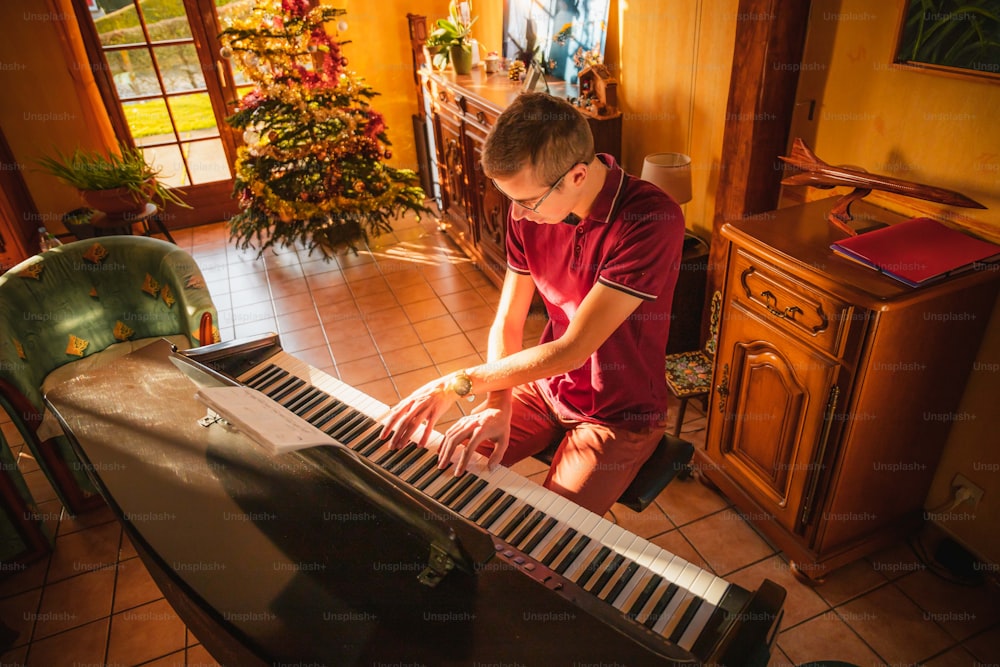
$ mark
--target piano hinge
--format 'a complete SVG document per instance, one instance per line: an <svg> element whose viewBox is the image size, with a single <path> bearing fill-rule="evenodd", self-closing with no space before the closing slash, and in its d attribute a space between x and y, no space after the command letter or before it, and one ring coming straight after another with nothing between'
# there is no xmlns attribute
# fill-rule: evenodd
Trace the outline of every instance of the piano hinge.
<svg viewBox="0 0 1000 667"><path fill-rule="evenodd" d="M225 423L225 419L220 415L210 409L208 409L205 416L199 419L197 423L203 427L207 428L208 427L215 423Z"/></svg>
<svg viewBox="0 0 1000 667"><path fill-rule="evenodd" d="M427 566L418 576L418 580L423 584L434 588L455 566L455 562L447 552L447 551L434 542L430 546L430 553Z"/></svg>

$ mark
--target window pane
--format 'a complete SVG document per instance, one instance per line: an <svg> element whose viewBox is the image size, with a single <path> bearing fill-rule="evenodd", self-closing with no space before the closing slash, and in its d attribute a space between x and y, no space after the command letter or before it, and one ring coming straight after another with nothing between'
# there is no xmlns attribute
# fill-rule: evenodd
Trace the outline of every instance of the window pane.
<svg viewBox="0 0 1000 667"><path fill-rule="evenodd" d="M105 52L120 100L124 100L140 96L158 94L162 92L155 74L149 54L145 48Z"/></svg>
<svg viewBox="0 0 1000 667"><path fill-rule="evenodd" d="M152 42L182 39L191 39L192 35L182 2L151 2L147 0L142 3L143 13Z"/></svg>
<svg viewBox="0 0 1000 667"><path fill-rule="evenodd" d="M204 141L189 142L182 144L183 150L187 160L194 184L199 184L229 179L232 174L220 139L212 139Z"/></svg>
<svg viewBox="0 0 1000 667"><path fill-rule="evenodd" d="M208 93L203 92L186 94L167 98L176 125L183 138L195 138L207 136L218 136L218 129Z"/></svg>
<svg viewBox="0 0 1000 667"><path fill-rule="evenodd" d="M93 19L102 45L145 44L145 38L141 28L137 12L134 4L130 3L120 9L108 13L103 16Z"/></svg>
<svg viewBox="0 0 1000 667"><path fill-rule="evenodd" d="M193 43L163 47L154 47L154 52L160 71L161 76L168 93L205 88L205 81L195 48Z"/></svg>
<svg viewBox="0 0 1000 667"><path fill-rule="evenodd" d="M177 187L189 184L180 149L175 143L174 145L160 146L153 148L143 148L143 153L147 161L155 168L159 167L161 170L158 177L159 181L171 187Z"/></svg>
<svg viewBox="0 0 1000 667"><path fill-rule="evenodd" d="M174 141L174 137L166 104L162 98L140 101L123 103L123 109L133 137L139 146L166 141Z"/></svg>

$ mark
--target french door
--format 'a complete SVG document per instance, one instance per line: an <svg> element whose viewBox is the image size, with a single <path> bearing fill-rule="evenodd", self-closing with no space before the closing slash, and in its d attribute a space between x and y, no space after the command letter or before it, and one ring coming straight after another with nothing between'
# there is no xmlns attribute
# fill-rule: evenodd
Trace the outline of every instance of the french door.
<svg viewBox="0 0 1000 667"><path fill-rule="evenodd" d="M225 121L246 82L236 77L228 61L219 57L220 16L244 10L254 0L75 0L75 8L91 67L116 134L120 142L140 148L149 162L161 169L160 180L169 186L179 188L190 209L171 206L164 217L169 227L182 227L224 220L237 211L231 196L235 155L239 139Z"/></svg>

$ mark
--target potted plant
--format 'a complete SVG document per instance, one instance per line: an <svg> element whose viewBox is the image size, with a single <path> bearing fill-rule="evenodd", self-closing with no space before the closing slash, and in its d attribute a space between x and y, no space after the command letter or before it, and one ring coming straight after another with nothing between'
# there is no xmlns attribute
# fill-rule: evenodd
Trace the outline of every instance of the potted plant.
<svg viewBox="0 0 1000 667"><path fill-rule="evenodd" d="M471 27L479 17L470 18L471 3L467 1L457 2L452 0L449 4L449 17L436 20L436 26L430 33L426 42L429 51L434 52L433 59L435 66L442 67L451 62L457 74L468 74L471 70L472 55L470 37Z"/></svg>
<svg viewBox="0 0 1000 667"><path fill-rule="evenodd" d="M78 189L84 202L92 209L103 212L109 217L121 217L141 212L151 201L162 207L169 203L189 208L176 192L166 187L157 178L161 170L148 164L140 149L121 145L118 152L88 152L78 148L69 157L57 151L55 156L45 156L37 162L46 171L66 183Z"/></svg>

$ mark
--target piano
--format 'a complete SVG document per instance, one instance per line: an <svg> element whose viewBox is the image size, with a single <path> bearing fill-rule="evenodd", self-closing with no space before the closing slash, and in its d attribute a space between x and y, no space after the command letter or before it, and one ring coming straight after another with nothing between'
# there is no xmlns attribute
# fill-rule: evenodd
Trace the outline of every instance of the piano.
<svg viewBox="0 0 1000 667"><path fill-rule="evenodd" d="M182 351L138 351L103 378L97 373L54 390L47 398L168 600L217 660L224 664L409 665L766 665L779 626L785 590L768 579L753 592L732 584L505 468L489 470L480 456L461 477L437 468L436 444L390 451L378 435L387 406L284 352L276 335ZM205 407L191 398L197 384L247 386L331 437L331 443L273 456L232 428L205 418ZM168 385L176 408L161 420L138 419L116 448L87 425L111 396L93 397L93 387L111 381L118 397L160 393ZM161 503L171 522L143 521ZM111 459L127 456L133 475L123 475ZM103 418L117 426L127 412L119 407ZM136 474L149 468L146 491L137 490ZM157 442L141 446L153 431Z"/></svg>

